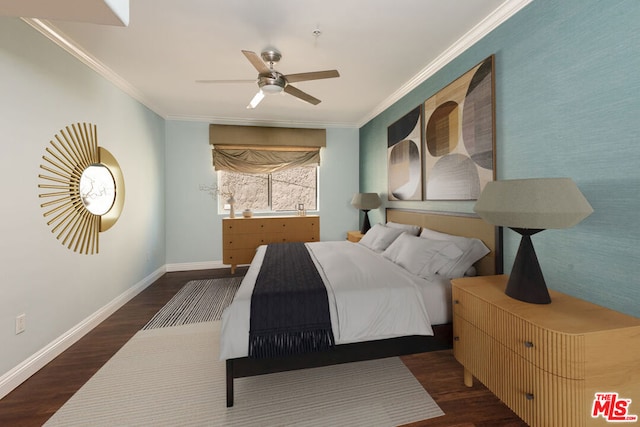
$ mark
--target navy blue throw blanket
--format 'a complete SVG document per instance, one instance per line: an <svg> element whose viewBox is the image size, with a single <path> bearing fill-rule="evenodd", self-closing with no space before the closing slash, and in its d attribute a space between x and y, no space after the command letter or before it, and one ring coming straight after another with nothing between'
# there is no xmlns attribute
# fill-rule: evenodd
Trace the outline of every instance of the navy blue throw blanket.
<svg viewBox="0 0 640 427"><path fill-rule="evenodd" d="M249 358L269 358L325 350L331 347L334 342L330 319L328 298L326 288L304 243L274 243L267 246L262 266L257 277L251 300L250 319Z"/></svg>

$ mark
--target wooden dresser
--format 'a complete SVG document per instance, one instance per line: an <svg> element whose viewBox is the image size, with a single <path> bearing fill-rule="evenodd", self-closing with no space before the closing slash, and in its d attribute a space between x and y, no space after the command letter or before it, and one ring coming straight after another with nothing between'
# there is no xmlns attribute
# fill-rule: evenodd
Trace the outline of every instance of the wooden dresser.
<svg viewBox="0 0 640 427"><path fill-rule="evenodd" d="M319 216L289 216L285 217L223 218L223 264L230 264L233 274L237 265L242 264L249 264L252 260L258 246L270 243L281 242L308 242L319 241L320 220Z"/></svg>
<svg viewBox="0 0 640 427"><path fill-rule="evenodd" d="M596 418L592 417L596 393L618 393L618 400L631 399L626 416L640 416L640 319L613 311L561 293L550 291L552 303L547 305L528 304L504 295L508 275L453 279L454 356L464 367L464 382L471 387L474 376L479 380L527 423L532 426L578 426L609 425L605 416L610 412L615 419L614 411L608 411L606 401L597 405Z"/></svg>

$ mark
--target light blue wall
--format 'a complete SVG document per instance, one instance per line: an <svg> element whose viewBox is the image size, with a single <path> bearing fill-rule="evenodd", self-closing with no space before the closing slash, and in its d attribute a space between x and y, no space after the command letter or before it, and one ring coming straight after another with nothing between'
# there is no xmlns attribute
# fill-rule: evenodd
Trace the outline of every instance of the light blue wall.
<svg viewBox="0 0 640 427"><path fill-rule="evenodd" d="M634 0L600 2L596 0L536 0L391 107L360 129L361 190L387 193L386 158L386 129L392 123L488 56L495 53L497 179L565 176L572 177L596 211L578 226L564 230L547 230L532 238L549 287L640 317L640 218L640 1ZM467 212L472 212L473 202L386 202L387 206ZM505 233L505 272L510 271L520 238L508 229ZM374 213L379 221L382 210Z"/></svg>
<svg viewBox="0 0 640 427"><path fill-rule="evenodd" d="M164 174L164 120L128 96L19 19L0 17L0 191L3 199L0 226L0 349L0 385L4 374L74 328L90 316L165 265ZM99 236L99 253L92 255L79 254L62 245L46 224L38 195L40 164L50 141L65 127L80 122L97 124L98 144L113 154L121 166L125 182L125 202L122 216L112 228ZM26 313L26 332L14 335L15 316Z"/></svg>
<svg viewBox="0 0 640 427"><path fill-rule="evenodd" d="M167 228L167 262L174 269L196 268L198 263L205 267L222 261L221 221L223 216L217 214L216 199L199 189L201 185L215 185L216 175L211 163L211 154L209 142L209 123L199 122L167 121L166 170L167 189L166 204ZM358 228L358 213L350 204L351 196L358 191L358 171L359 159L358 130L346 128L328 128L327 133L327 147L321 151L321 158L319 190L320 208L318 212L308 212L321 215L321 240L341 240L346 238L346 231Z"/></svg>
<svg viewBox="0 0 640 427"><path fill-rule="evenodd" d="M327 132L327 147L322 152L319 189L320 193L321 240L346 240L346 231L359 229L359 212L350 205L354 193L358 192L359 182L359 133L357 129L329 128Z"/></svg>
<svg viewBox="0 0 640 427"><path fill-rule="evenodd" d="M61 340L67 339L110 306L149 283L172 262L198 268L198 263L221 263L221 217L216 214L215 201L199 189L199 184L213 184L215 180L208 143L208 123L166 121L126 94L19 19L0 17L0 127L3 139L0 143L0 187L5 202L0 227L0 268L2 272L0 289L0 392L6 392L6 384L13 382L15 369L43 351L48 355L56 352ZM57 240L46 223L38 196L39 166L48 144L62 128L80 122L95 123L98 130L98 143L112 153L120 164L125 180L125 202L122 215L112 229L100 234L100 253L95 255L82 255L69 250ZM320 169L321 239L344 239L346 231L358 228L357 212L348 203L358 188L359 142L358 129L327 129L327 144ZM14 334L15 317L22 313L27 315L27 331L19 335Z"/></svg>

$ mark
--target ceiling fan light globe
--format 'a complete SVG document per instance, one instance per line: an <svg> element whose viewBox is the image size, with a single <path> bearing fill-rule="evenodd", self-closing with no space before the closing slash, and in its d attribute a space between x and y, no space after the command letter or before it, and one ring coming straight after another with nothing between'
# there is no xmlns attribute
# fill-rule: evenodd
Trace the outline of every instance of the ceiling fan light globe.
<svg viewBox="0 0 640 427"><path fill-rule="evenodd" d="M261 90L266 94L276 94L282 92L284 88L283 87L276 84L266 84L261 87Z"/></svg>

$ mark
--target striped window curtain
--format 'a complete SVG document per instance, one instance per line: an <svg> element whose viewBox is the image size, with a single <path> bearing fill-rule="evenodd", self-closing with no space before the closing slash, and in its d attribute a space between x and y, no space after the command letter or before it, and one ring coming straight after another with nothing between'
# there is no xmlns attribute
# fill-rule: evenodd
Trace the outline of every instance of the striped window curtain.
<svg viewBox="0 0 640 427"><path fill-rule="evenodd" d="M210 143L213 147L212 153L213 165L216 170L244 173L258 174L271 173L291 168L320 164L320 149L326 145L326 131L322 129L304 129L219 125L210 125Z"/></svg>

